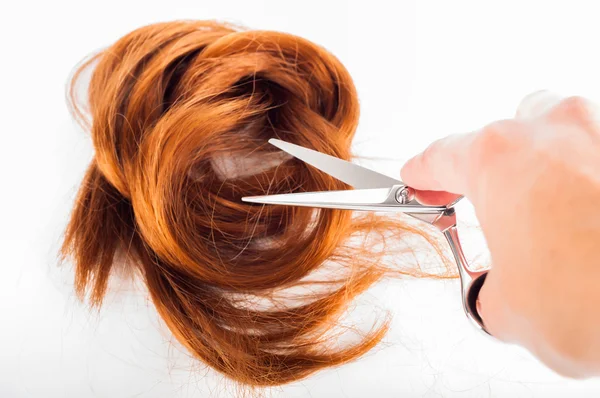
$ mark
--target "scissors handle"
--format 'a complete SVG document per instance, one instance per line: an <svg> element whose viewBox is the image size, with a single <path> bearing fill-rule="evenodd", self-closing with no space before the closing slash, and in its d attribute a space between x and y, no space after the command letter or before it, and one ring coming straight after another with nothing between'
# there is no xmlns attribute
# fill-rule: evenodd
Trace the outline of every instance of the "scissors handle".
<svg viewBox="0 0 600 398"><path fill-rule="evenodd" d="M454 208L449 208L442 212L439 216L432 224L442 232L446 239L450 247L456 262L461 282L461 292L463 308L467 317L474 325L478 329L489 335L490 334L485 327L482 319L477 310L477 301L479 294L489 270L475 271L470 268L464 254L458 235L456 213ZM419 216L420 220L424 218Z"/></svg>
<svg viewBox="0 0 600 398"><path fill-rule="evenodd" d="M479 329L488 335L490 334L485 327L482 319L477 310L477 302L480 291L483 285L488 272L487 270L479 271L474 271L470 269L463 252L458 235L456 224L444 230L443 233L448 242L458 267L461 284L462 302L464 311L471 322Z"/></svg>

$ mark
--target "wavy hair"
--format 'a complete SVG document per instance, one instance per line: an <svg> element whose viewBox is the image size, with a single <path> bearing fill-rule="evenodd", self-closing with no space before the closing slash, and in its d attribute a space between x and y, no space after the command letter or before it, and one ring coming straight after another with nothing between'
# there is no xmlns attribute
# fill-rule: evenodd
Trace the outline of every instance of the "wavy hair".
<svg viewBox="0 0 600 398"><path fill-rule="evenodd" d="M213 21L178 21L149 25L133 31L79 66L68 89L74 117L91 133L95 154L81 185L65 235L61 256L75 263L75 288L80 297L100 306L114 265L119 262L136 271L145 283L155 307L173 334L194 356L230 378L248 386L274 386L301 379L320 369L354 360L377 344L388 328L389 317L360 334L358 341L343 342L333 332L353 299L387 274L432 275L413 264L389 265L381 248L386 239L420 236L436 247L434 240L405 221L373 215L357 215L347 211L254 205L241 202L242 196L350 188L343 183L282 153L266 143L274 137L346 159L351 159L350 148L359 117L357 94L349 73L332 54L307 40L284 33L248 30ZM92 71L85 102L77 98L76 84L87 70ZM454 276L445 270L436 277Z"/></svg>

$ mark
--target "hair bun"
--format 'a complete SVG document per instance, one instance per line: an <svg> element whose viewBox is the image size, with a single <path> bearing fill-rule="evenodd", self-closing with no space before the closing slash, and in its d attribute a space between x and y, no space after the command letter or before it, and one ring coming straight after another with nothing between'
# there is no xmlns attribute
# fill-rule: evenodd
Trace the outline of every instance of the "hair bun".
<svg viewBox="0 0 600 398"><path fill-rule="evenodd" d="M347 188L344 184L283 154L266 141L275 137L347 159L358 118L357 94L347 71L333 55L307 40L284 33L244 30L220 23L186 21L149 25L127 35L83 65L74 76L73 83L89 67L95 65L88 89L89 115L76 102L71 88L75 115L89 124L96 154L82 185L65 238L63 255L72 256L76 265L76 289L81 296L89 292L93 303L100 305L116 254L124 254L143 277L155 305L174 335L198 358L233 379L249 385L277 385L302 378L319 369L352 360L367 351L383 336L387 324L370 331L357 344L335 344L327 334L349 302L384 274L376 256L346 243L352 236L378 228L389 230L390 224L371 216L362 219L352 218L351 212L273 206L265 207L240 202L241 196ZM339 265L339 273L314 279L315 271L331 260ZM281 300L285 292L304 286L292 301ZM306 289L309 276L317 290ZM405 231L401 225L393 224L397 231Z"/></svg>

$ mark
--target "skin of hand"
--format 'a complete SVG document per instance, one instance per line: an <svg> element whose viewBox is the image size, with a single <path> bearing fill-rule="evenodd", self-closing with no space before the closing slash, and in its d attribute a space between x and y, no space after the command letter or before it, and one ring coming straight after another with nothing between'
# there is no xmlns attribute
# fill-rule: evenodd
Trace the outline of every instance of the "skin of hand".
<svg viewBox="0 0 600 398"><path fill-rule="evenodd" d="M562 98L545 90L530 95L523 100L514 119L497 121L476 132L449 136L433 143L423 152L407 162L401 171L402 181L417 190L417 199L428 204L450 203L459 194L465 195L473 204L491 254L492 266L479 296L478 308L486 327L492 335L504 341L524 346L548 366L563 376L581 378L600 375L600 110L588 100L580 97Z"/></svg>

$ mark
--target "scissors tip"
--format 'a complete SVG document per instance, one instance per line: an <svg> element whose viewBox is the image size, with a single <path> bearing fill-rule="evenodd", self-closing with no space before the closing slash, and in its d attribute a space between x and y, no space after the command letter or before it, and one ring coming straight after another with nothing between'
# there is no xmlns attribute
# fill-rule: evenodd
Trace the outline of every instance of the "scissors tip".
<svg viewBox="0 0 600 398"><path fill-rule="evenodd" d="M243 197L241 198L242 202L253 203L259 203L268 204L272 203L274 204L277 202L273 201L270 201L267 197L263 196L246 196L248 197Z"/></svg>
<svg viewBox="0 0 600 398"><path fill-rule="evenodd" d="M284 141L274 138L272 138L268 140L269 141L267 142L276 147L282 149L282 147L286 144Z"/></svg>

